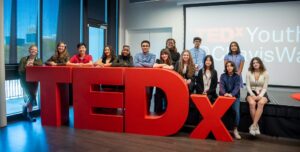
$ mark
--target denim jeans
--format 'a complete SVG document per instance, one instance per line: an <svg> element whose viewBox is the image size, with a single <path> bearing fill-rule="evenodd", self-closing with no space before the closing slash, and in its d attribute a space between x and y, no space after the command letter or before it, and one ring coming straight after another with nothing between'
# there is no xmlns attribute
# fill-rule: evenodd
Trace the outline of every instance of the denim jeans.
<svg viewBox="0 0 300 152"><path fill-rule="evenodd" d="M238 127L240 120L240 98L241 97L237 98L236 99L232 105L232 107L231 107L234 111L235 117L235 121L234 125L236 125L233 127Z"/></svg>

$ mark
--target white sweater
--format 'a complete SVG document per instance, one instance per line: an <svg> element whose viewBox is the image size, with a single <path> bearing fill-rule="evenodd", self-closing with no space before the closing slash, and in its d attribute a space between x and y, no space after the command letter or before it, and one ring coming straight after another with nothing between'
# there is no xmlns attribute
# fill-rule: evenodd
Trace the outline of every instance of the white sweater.
<svg viewBox="0 0 300 152"><path fill-rule="evenodd" d="M246 77L246 81L247 89L248 93L252 96L256 96L255 95L252 91L252 90L256 91L259 96L262 97L263 97L267 90L269 79L269 75L267 71L264 72L260 74L259 78L256 82L254 73L251 73L251 71L248 71Z"/></svg>

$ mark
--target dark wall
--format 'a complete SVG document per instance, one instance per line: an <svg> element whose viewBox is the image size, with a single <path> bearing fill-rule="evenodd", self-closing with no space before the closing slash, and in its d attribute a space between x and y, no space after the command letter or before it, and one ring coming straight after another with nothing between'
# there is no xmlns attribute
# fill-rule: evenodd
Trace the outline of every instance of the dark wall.
<svg viewBox="0 0 300 152"><path fill-rule="evenodd" d="M119 28L118 25L118 21L117 19L119 15L118 15L116 10L119 10L119 8L118 4L119 0L108 0L108 21L107 40L107 44L111 45L116 50L118 50L118 46L117 41L118 33L117 29ZM118 52L119 51L115 52L118 53Z"/></svg>
<svg viewBox="0 0 300 152"><path fill-rule="evenodd" d="M118 4L119 0L107 0L107 24L105 21L105 0L84 0L84 41L87 45L88 43L88 29L87 24L93 25L95 26L99 26L104 24L107 25L107 40L106 44L110 45L117 50L118 43L117 40L118 35L117 34L118 22L117 18L118 18L117 10L119 9Z"/></svg>
<svg viewBox="0 0 300 152"><path fill-rule="evenodd" d="M97 21L103 23L105 23L105 0L87 0L87 18L91 20Z"/></svg>
<svg viewBox="0 0 300 152"><path fill-rule="evenodd" d="M60 2L59 6L60 6L59 10L58 25L57 42L62 41L64 41L67 45L70 55L76 54L77 52L76 46L80 41L80 0L60 0Z"/></svg>

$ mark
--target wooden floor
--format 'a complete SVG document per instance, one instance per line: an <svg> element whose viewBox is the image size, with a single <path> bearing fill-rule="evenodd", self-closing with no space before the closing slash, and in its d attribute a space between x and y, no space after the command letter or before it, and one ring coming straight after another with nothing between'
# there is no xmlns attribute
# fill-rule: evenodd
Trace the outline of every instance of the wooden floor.
<svg viewBox="0 0 300 152"><path fill-rule="evenodd" d="M276 138L262 135L254 138L246 134L242 134L243 140L235 141L231 143L219 142L211 139L203 140L197 140L188 138L188 133L182 133L169 137L146 136L123 133L114 133L98 131L82 130L76 129L67 126L59 127L60 128L41 126L40 118L36 123L31 123L23 121L11 123L6 127L0 129L0 152L21 152L26 151L30 152L37 151L77 151L81 152L100 151L108 152L123 151L137 152L152 151L158 152L179 151L183 151L187 152L191 151L206 152L211 151L234 152L256 152L300 152L300 140L295 140L283 138Z"/></svg>

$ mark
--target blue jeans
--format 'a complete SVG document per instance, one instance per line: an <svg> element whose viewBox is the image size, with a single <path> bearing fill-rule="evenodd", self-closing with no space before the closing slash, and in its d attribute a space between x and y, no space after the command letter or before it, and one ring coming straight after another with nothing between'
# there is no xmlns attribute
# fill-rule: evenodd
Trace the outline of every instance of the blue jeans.
<svg viewBox="0 0 300 152"><path fill-rule="evenodd" d="M230 107L234 110L235 116L235 121L234 125L236 125L233 127L238 127L240 120L240 98L241 97L237 98L236 99L232 105L232 107Z"/></svg>

